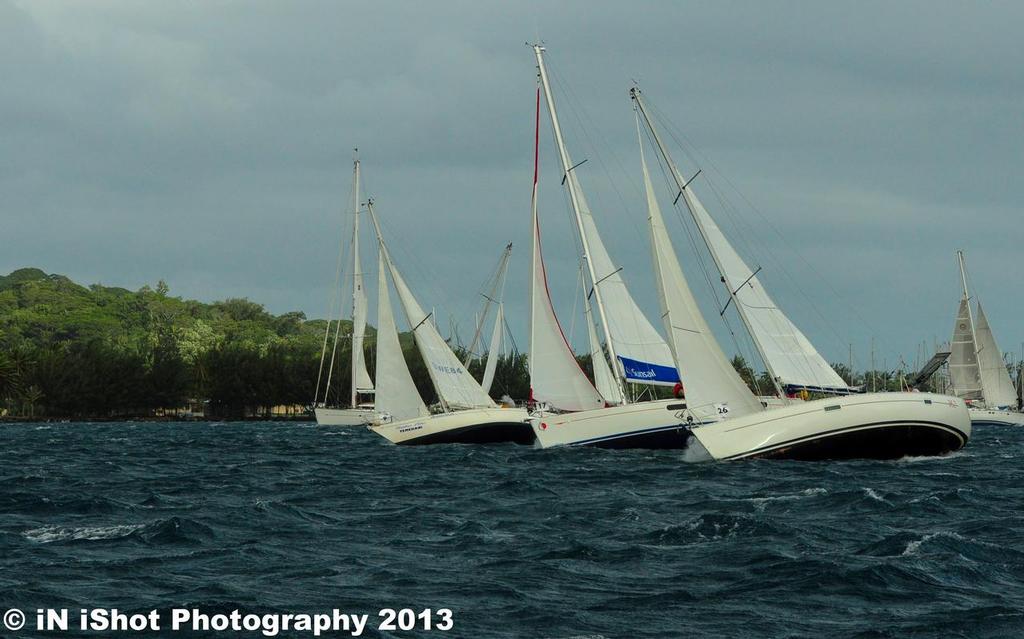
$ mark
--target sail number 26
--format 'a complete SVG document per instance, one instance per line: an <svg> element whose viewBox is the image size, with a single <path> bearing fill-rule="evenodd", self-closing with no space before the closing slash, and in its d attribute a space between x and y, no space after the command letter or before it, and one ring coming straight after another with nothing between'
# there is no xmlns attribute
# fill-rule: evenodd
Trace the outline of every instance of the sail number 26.
<svg viewBox="0 0 1024 639"><path fill-rule="evenodd" d="M384 608L379 611L378 616L382 619L377 629L385 631L407 631L416 629L445 631L450 630L454 627L453 614L450 609L442 608L435 611L427 609L417 612L411 609L396 609Z"/></svg>

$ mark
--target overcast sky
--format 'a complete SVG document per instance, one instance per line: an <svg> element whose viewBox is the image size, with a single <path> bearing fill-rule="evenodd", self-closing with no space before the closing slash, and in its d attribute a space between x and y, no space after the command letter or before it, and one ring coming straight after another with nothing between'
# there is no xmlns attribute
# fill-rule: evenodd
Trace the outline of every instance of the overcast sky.
<svg viewBox="0 0 1024 639"><path fill-rule="evenodd" d="M543 38L570 147L597 221L636 298L657 322L629 88L632 79L701 156L699 165L679 150L683 171L702 170L726 194L725 209L704 185L705 202L783 308L828 358L845 362L852 341L858 366L866 366L871 335L890 368L902 353L912 365L918 342L948 339L960 291L954 249L966 249L969 272L1003 350L1019 352L1024 338L1021 261L1024 140L1024 4L916 2L580 3L74 2L0 1L0 273L31 265L84 282L137 288L164 278L174 294L208 301L245 295L277 313L299 309L316 318L325 316L351 177L352 147L360 147L367 195L374 196L398 263L425 305L456 316L467 334L482 283L506 241L516 243L506 294L508 318L524 349L535 68L527 42ZM552 291L568 329L576 285L575 246L547 124L542 133L541 204ZM663 204L675 221L677 246L701 299L711 300L681 223ZM366 271L375 272L375 256L367 250Z"/></svg>

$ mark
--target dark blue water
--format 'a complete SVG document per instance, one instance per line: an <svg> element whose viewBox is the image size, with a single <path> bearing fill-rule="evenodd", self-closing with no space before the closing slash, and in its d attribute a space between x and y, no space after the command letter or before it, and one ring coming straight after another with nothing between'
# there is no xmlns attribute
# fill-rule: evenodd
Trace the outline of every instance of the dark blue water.
<svg viewBox="0 0 1024 639"><path fill-rule="evenodd" d="M197 606L207 612L322 612L337 608L370 615L373 627L381 607L452 608L456 627L449 632L364 633L372 637L1022 637L1024 628L1024 429L979 429L967 449L948 458L848 463L757 462L685 464L677 453L581 449L542 451L512 446L393 447L369 432L284 423L122 424L0 424L0 609L115 607L132 612ZM72 633L9 633L0 626L0 636L77 636ZM219 637L259 637L258 632L208 634Z"/></svg>

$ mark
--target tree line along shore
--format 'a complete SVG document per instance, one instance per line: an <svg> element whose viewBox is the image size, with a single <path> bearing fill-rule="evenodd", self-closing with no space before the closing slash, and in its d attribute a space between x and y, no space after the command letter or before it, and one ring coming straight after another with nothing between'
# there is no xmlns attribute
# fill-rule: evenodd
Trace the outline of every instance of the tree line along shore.
<svg viewBox="0 0 1024 639"><path fill-rule="evenodd" d="M40 419L198 419L308 418L318 378L326 319L307 319L302 311L271 315L260 304L242 298L207 303L171 296L164 281L135 291L97 284L82 286L64 276L26 267L0 277L0 418L7 420ZM522 402L530 392L525 355L513 352L500 358L491 393L497 399L506 395ZM412 375L423 400L430 405L437 399L410 332L399 337ZM349 341L340 341L331 388L349 389ZM737 356L734 365L754 391L771 389L770 381ZM878 389L899 390L900 381L896 371L875 371L874 382ZM364 345L371 376L374 372L375 330L369 326ZM836 365L837 371L851 384L863 383L872 372L851 376L848 366ZM483 362L474 358L468 368L478 379L482 377ZM583 369L590 375L590 356L578 356ZM347 390L335 399L332 389L331 400L347 404ZM465 353L456 343L455 349L461 360ZM351 329L343 320L340 335ZM656 389L664 397L671 389Z"/></svg>

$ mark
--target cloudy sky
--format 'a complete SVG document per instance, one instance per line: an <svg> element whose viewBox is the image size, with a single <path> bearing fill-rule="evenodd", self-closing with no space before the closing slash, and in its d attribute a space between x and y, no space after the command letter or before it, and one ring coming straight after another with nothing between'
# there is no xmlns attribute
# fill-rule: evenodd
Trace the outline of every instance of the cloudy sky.
<svg viewBox="0 0 1024 639"><path fill-rule="evenodd" d="M911 365L919 342L947 339L960 291L954 249L966 249L970 274L1003 349L1019 351L1024 340L1024 302L1020 296L1024 141L1024 5L1017 3L858 2L640 3L451 3L0 1L0 272L31 265L81 281L135 288L164 278L174 294L206 300L245 295L277 313L299 308L312 317L325 316L349 187L353 146L361 149L366 193L375 197L396 257L424 304L469 325L483 280L508 240L516 244L507 291L509 321L524 344L535 69L526 41L543 38L568 139L598 222L639 303L657 317L638 172L636 135L627 90L635 79L698 160L678 151L683 171L701 169L725 196L721 203L706 190L705 201L783 307L829 358L844 362L851 342L859 365L866 365L871 337L890 368L902 353ZM576 287L574 242L549 129L544 125L541 200L552 289L568 326ZM711 300L680 218L676 218L677 247L702 299Z"/></svg>

